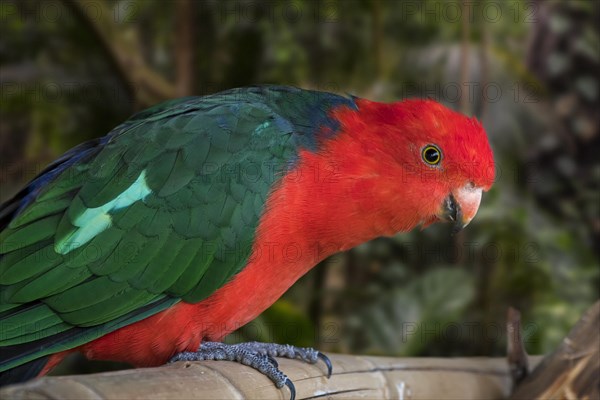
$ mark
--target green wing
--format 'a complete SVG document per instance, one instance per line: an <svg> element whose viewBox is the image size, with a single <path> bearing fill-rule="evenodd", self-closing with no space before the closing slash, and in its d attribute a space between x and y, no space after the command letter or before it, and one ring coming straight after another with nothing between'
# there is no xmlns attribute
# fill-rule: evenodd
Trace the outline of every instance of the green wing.
<svg viewBox="0 0 600 400"><path fill-rule="evenodd" d="M25 354L21 350L1 361L0 372L52 352L77 346L169 307L178 301L197 302L213 293L245 265L266 198L276 176L273 166L284 167L296 152L291 125L263 103L232 96L182 99L167 103L136 115L105 138L94 151L72 163L36 192L1 234L0 287L0 347L35 343Z"/></svg>

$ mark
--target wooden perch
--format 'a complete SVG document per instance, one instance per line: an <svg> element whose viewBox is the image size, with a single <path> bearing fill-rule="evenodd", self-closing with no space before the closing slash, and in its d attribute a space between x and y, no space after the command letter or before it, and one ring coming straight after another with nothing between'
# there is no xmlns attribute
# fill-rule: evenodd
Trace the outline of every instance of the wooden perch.
<svg viewBox="0 0 600 400"><path fill-rule="evenodd" d="M563 341L556 351L545 358L533 372L520 384L512 395L511 399L590 399L600 399L600 300L588 310Z"/></svg>
<svg viewBox="0 0 600 400"><path fill-rule="evenodd" d="M296 360L278 359L281 368L295 383L298 399L331 398L361 398L430 399L499 399L508 397L511 386L510 373L505 359L477 358L395 358L340 355L330 355L334 367L332 379L325 378L325 367L321 364L311 365ZM181 362L158 368L138 369L88 375L45 377L25 384L11 386L0 391L1 399L164 399L170 398L218 399L289 399L290 394L287 388L277 389L268 378L246 366L232 362L218 361Z"/></svg>

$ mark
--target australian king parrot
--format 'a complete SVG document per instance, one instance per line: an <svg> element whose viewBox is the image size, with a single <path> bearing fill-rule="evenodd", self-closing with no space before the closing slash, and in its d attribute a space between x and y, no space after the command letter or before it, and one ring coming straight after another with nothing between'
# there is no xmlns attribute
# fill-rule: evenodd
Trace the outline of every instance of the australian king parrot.
<svg viewBox="0 0 600 400"><path fill-rule="evenodd" d="M381 236L390 236L439 221L452 221L457 231L469 223L478 210L483 191L490 189L494 178L494 160L483 125L432 100L415 99L383 104L355 97L282 86L257 86L229 90L211 95L171 100L136 114L103 137L79 145L58 158L0 208L0 382L6 385L46 374L69 353L80 352L90 359L124 361L138 367L161 365L172 360L222 359L241 362L260 370L280 387L294 385L278 368L273 356L298 358L311 363L321 359L331 368L328 358L316 350L266 343L221 344L222 339L272 305L293 283L325 257Z"/></svg>

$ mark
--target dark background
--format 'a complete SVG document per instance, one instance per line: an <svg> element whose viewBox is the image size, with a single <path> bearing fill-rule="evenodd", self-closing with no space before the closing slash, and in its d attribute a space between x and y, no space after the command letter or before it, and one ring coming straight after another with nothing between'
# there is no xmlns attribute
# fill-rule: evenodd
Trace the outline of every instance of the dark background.
<svg viewBox="0 0 600 400"><path fill-rule="evenodd" d="M136 111L171 97L210 94L226 88L261 83L274 83L351 94L379 101L394 101L410 97L430 97L482 120L492 142L498 171L495 187L485 195L478 216L464 232L452 238L447 225L373 241L321 263L257 320L229 337L233 341L256 339L315 346L325 351L410 356L497 356L505 354L505 315L510 304L522 311L527 351L537 354L551 351L588 306L598 299L600 243L599 68L600 60L599 1L498 1L302 0L161 1L157 0L15 1L0 0L0 163L0 199L5 200L53 159L74 145L105 134ZM87 371L98 367L71 360L70 371Z"/></svg>

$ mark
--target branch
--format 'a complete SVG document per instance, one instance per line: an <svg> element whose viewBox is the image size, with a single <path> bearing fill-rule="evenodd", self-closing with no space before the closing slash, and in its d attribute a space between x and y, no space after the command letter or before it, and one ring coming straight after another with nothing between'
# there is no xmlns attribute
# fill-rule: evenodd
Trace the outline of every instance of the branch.
<svg viewBox="0 0 600 400"><path fill-rule="evenodd" d="M597 301L584 315L567 336L555 352L546 357L539 365L516 389L510 399L535 399L539 398L550 399L600 399L600 301Z"/></svg>
<svg viewBox="0 0 600 400"><path fill-rule="evenodd" d="M509 394L511 386L510 374L505 359L475 358L444 359L440 358L398 358L338 355L330 355L334 367L331 379L325 378L325 370L322 364L311 365L296 360L278 359L281 368L295 383L298 399L333 398L396 398L427 399L458 398L465 399L504 398ZM59 399L70 398L99 400L123 398L154 399L179 398L210 399L218 398L289 399L288 388L277 389L268 378L246 366L237 363L222 361L205 361L201 362L180 362L157 368L138 369L87 375L46 377L24 384L10 386L0 392L0 399Z"/></svg>
<svg viewBox="0 0 600 400"><path fill-rule="evenodd" d="M107 58L119 76L124 82L141 108L148 106L176 96L175 86L146 64L138 47L122 33L116 23L110 18L112 14L103 1L94 3L95 7L100 7L101 11L92 18L89 13L85 11L86 2L82 0L63 0L65 4L84 25L88 27L99 43Z"/></svg>
<svg viewBox="0 0 600 400"><path fill-rule="evenodd" d="M195 57L195 40L197 36L195 30L195 4L193 0L178 0L175 4L177 27L176 26L177 38L175 45L175 49L176 83L176 92L178 96L191 96L194 92L196 68Z"/></svg>
<svg viewBox="0 0 600 400"><path fill-rule="evenodd" d="M528 358L523 341L521 330L521 315L519 311L511 307L508 309L507 322L507 357L513 383L515 387L527 376L529 371Z"/></svg>

